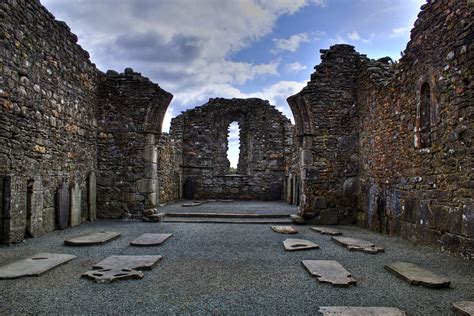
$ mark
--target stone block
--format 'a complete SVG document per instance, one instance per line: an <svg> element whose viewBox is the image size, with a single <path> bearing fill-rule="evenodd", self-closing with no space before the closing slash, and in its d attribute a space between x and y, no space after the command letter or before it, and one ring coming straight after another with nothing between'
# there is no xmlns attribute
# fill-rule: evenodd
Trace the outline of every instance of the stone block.
<svg viewBox="0 0 474 316"><path fill-rule="evenodd" d="M157 188L157 180L147 179L137 180L137 186L138 192L142 193L151 193L156 192Z"/></svg>
<svg viewBox="0 0 474 316"><path fill-rule="evenodd" d="M462 222L462 235L470 238L474 238L474 208L472 204L470 205L464 205L463 207Z"/></svg>
<svg viewBox="0 0 474 316"><path fill-rule="evenodd" d="M27 224L27 179L20 176L8 176L4 178L4 187L3 198L4 202L3 207L3 232L4 236L3 241L5 243L14 243L22 241L25 236L25 232Z"/></svg>
<svg viewBox="0 0 474 316"><path fill-rule="evenodd" d="M91 221L95 221L97 217L97 192L96 175L94 171L89 172L88 183L88 219Z"/></svg>
<svg viewBox="0 0 474 316"><path fill-rule="evenodd" d="M82 221L82 209L81 204L82 192L80 187L78 183L75 183L73 187L71 188L70 193L70 213L69 217L70 221L70 226L73 227L80 225Z"/></svg>
<svg viewBox="0 0 474 316"><path fill-rule="evenodd" d="M63 229L67 228L69 223L70 197L70 193L69 188L67 183L62 183L58 189L56 195L56 225L58 229Z"/></svg>
<svg viewBox="0 0 474 316"><path fill-rule="evenodd" d="M325 209L327 208L327 202L326 198L322 197L317 197L314 199L313 208L314 210Z"/></svg>
<svg viewBox="0 0 474 316"><path fill-rule="evenodd" d="M156 146L154 145L145 145L143 154L143 158L145 162L148 162L156 164L158 160L158 150Z"/></svg>
<svg viewBox="0 0 474 316"><path fill-rule="evenodd" d="M27 231L30 236L35 237L40 236L44 234L43 223L43 207L44 203L43 190L42 178L40 176L36 176L33 181L29 183L28 192L28 199L27 222Z"/></svg>

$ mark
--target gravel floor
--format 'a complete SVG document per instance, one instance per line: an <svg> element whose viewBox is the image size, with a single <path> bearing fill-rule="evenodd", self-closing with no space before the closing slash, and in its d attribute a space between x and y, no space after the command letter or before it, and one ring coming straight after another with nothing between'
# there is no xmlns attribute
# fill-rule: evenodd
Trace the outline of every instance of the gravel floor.
<svg viewBox="0 0 474 316"><path fill-rule="evenodd" d="M306 226L297 226L300 232L289 238L304 238L318 243L322 249L297 252L285 252L282 243L289 236L275 233L266 225L250 225L155 223L115 221L107 220L93 223L62 231L56 231L40 238L28 240L20 244L0 248L0 266L39 252L51 252L75 254L78 258L41 276L12 280L0 280L0 314L22 314L26 313L45 314L151 314L257 314L276 315L315 314L319 306L345 305L366 306L393 306L404 310L410 315L451 315L451 302L474 299L474 267L472 262L438 253L431 249L417 246L397 238L384 236L353 227L340 227L345 235L366 239L385 247L387 253L375 255L349 251L331 241L330 237L313 232ZM141 280L119 281L109 284L98 284L79 277L94 264L113 254L154 254L163 255L163 261L153 270L144 272L145 278ZM404 260L419 264L452 280L452 289L432 289L410 285L383 270L383 264ZM357 281L357 285L349 288L336 288L313 279L300 263L304 259L324 259L337 260L349 270ZM85 233L104 229L122 232L121 238L102 246L80 247L66 247L62 240ZM153 248L128 247L130 241L144 232L169 233L174 234L164 245Z"/></svg>
<svg viewBox="0 0 474 316"><path fill-rule="evenodd" d="M181 207L185 203L191 203L193 200L185 200L179 202L171 203L159 208L159 211L164 213L168 212L177 213L231 213L254 214L296 214L298 207L282 201L249 201L227 202L207 202L202 204L202 205L190 207Z"/></svg>

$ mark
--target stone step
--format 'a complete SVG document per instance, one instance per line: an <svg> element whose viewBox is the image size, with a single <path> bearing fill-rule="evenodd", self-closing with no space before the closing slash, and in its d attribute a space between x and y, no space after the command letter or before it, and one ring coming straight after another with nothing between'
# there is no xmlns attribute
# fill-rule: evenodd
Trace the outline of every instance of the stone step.
<svg viewBox="0 0 474 316"><path fill-rule="evenodd" d="M290 220L290 215L286 214L258 214L236 213L207 213L187 212L189 213L181 212L175 213L169 212L171 213L165 213L165 217L178 217L209 218L240 218L263 219L269 219L284 218Z"/></svg>
<svg viewBox="0 0 474 316"><path fill-rule="evenodd" d="M275 218L263 218L259 219L249 218L210 218L188 217L184 218L176 217L164 217L160 222L179 223L204 223L227 224L290 224L292 223L291 219Z"/></svg>

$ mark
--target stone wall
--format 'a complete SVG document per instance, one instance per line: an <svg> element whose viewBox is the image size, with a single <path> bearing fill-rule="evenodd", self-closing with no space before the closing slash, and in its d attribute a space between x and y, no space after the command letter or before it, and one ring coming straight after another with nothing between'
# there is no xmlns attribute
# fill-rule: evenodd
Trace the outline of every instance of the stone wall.
<svg viewBox="0 0 474 316"><path fill-rule="evenodd" d="M288 134L291 124L289 120L266 101L258 99L218 99L209 99L207 104L185 112L172 120L171 129L171 135L173 139L179 139L181 143L182 159L183 194L185 198L194 199L207 199L211 198L228 199L280 200L283 196L283 185L286 157L289 153ZM240 131L240 150L237 174L229 174L229 161L227 157L229 125L234 121L239 123Z"/></svg>
<svg viewBox="0 0 474 316"><path fill-rule="evenodd" d="M175 140L172 139L169 134L161 134L158 144L158 168L159 190L159 203L162 204L181 199L182 197L182 178L180 166L180 152Z"/></svg>
<svg viewBox="0 0 474 316"><path fill-rule="evenodd" d="M97 214L102 217L117 217L152 212L159 202L158 159L159 139L163 117L172 96L147 79L127 68L123 75L110 71L104 76L89 59L89 54L77 44L77 39L64 22L57 21L37 0L8 0L0 2L0 229L0 243L18 242L27 237L34 237L53 230L79 225L85 221L95 219ZM167 199L174 198L167 188ZM96 196L99 201L99 210L96 205ZM96 180L100 185L96 193ZM165 143L165 152L169 149Z"/></svg>
<svg viewBox="0 0 474 316"><path fill-rule="evenodd" d="M287 99L294 115L296 126L295 131L296 145L299 149L298 174L294 175L300 183L299 197L301 213L305 218L315 218L322 224L352 223L355 216L354 209L357 199L355 187L358 165L358 149L357 110L355 103L359 54L355 52L353 47L348 45L337 45L328 50L321 50L321 57L322 63L315 68L316 72L312 74L310 82L301 92Z"/></svg>
<svg viewBox="0 0 474 316"><path fill-rule="evenodd" d="M460 253L468 258L474 255L474 215L472 166L473 110L472 80L474 65L472 37L473 33L472 9L468 8L467 1L455 1L439 0L423 6L411 35L411 39L399 63L391 66L364 60L361 65L358 94L360 141L359 206L360 210L359 223L363 226L390 234L398 235L414 241L435 244L446 250Z"/></svg>
<svg viewBox="0 0 474 316"><path fill-rule="evenodd" d="M295 116L301 188L300 215L320 223L352 223L357 213L357 222L362 226L389 234L398 235L413 241L437 245L442 249L458 253L466 257L472 257L474 252L474 222L472 166L473 97L472 92L473 47L472 40L473 29L472 10L467 1L437 0L424 5L411 35L411 39L400 61L396 64L385 58L375 61L355 52L352 46L338 45L322 51L322 60L304 91L287 99Z"/></svg>
<svg viewBox="0 0 474 316"><path fill-rule="evenodd" d="M76 44L77 38L69 29L65 23L57 21L38 1L9 0L0 2L0 176L3 180L4 201L0 221L3 222L0 242L7 243L20 241L27 236L36 236L55 229L56 225L55 194L61 183L65 182L72 186L76 183L82 191L81 202L84 206L79 215L81 221L88 219L88 176L96 167L96 89L99 73L95 66L90 62L88 53Z"/></svg>
<svg viewBox="0 0 474 316"><path fill-rule="evenodd" d="M106 76L101 82L98 89L98 186L97 184L99 217L106 218L118 218L134 216L149 215L153 213L159 202L158 155L158 142L161 132L163 118L173 96L146 78L128 68L121 74L114 71L108 71Z"/></svg>

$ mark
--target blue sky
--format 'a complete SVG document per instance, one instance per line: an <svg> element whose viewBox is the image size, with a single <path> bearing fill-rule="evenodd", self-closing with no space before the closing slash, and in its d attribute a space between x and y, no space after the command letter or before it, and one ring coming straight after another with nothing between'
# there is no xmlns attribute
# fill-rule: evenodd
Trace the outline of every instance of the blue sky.
<svg viewBox="0 0 474 316"><path fill-rule="evenodd" d="M79 43L90 53L92 61L102 70L112 69L122 71L125 67L130 67L148 77L173 94L174 98L166 115L163 130L168 131L170 119L184 110L204 104L210 97L259 97L268 100L292 120L291 112L286 102L287 97L300 91L306 84L315 65L319 63L319 49L338 43L347 43L355 46L356 50L373 58L389 56L396 60L405 48L415 19L424 0L162 0L40 0L60 20L65 20L79 39ZM232 128L230 143L233 147L230 154L231 165L236 165L238 154L238 129Z"/></svg>

